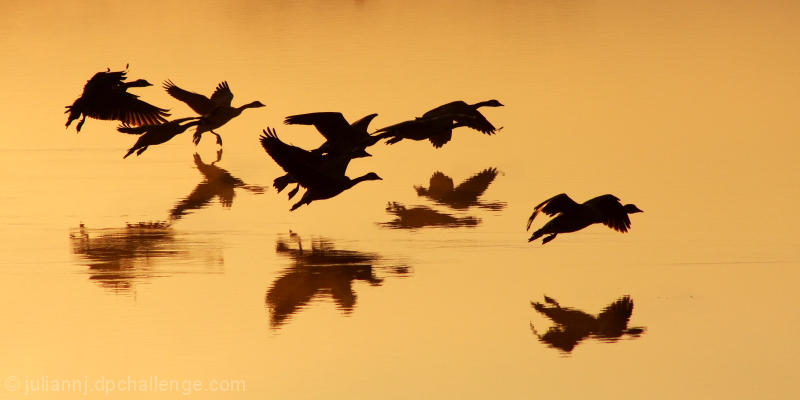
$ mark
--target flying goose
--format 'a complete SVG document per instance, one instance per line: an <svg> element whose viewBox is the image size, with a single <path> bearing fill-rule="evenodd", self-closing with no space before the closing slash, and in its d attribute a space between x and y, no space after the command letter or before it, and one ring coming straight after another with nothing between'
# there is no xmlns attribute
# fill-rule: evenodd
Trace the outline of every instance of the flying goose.
<svg viewBox="0 0 800 400"><path fill-rule="evenodd" d="M317 112L286 117L284 123L288 125L312 125L326 138L326 142L312 152L318 154L323 154L338 148L343 148L354 153L356 157L363 157L370 156L364 148L374 145L379 139L369 135L367 131L369 124L378 114L371 114L351 124L347 121L341 113L335 112Z"/></svg>
<svg viewBox="0 0 800 400"><path fill-rule="evenodd" d="M217 137L217 143L222 146L222 138L214 130L224 125L232 119L240 115L245 109L249 108L266 107L261 102L256 101L237 107L232 107L231 102L234 97L226 80L220 83L210 98L200 94L187 91L178 87L170 80L164 81L164 89L173 97L185 103L193 110L200 115L204 117L203 121L208 121L199 124L193 138L193 142L197 145L201 139L203 133L209 131Z"/></svg>
<svg viewBox="0 0 800 400"><path fill-rule="evenodd" d="M201 123L201 117L188 117L174 120L163 124L150 124L137 127L133 127L122 125L117 128L119 132L138 135L141 135L134 145L122 158L126 158L137 150L137 156L143 153L149 146L161 144L165 143L175 137L175 136L184 132L191 126L195 126ZM195 120L184 125L180 125L181 123L190 120Z"/></svg>
<svg viewBox="0 0 800 400"><path fill-rule="evenodd" d="M467 122L466 126L479 131L485 134L494 134L497 130L478 110L478 108L485 107L499 107L504 105L496 100L489 100L470 105L463 101L455 101L435 108L423 114L422 119L433 118L451 114L463 115L475 117Z"/></svg>
<svg viewBox="0 0 800 400"><path fill-rule="evenodd" d="M80 131L87 117L102 120L117 120L127 125L138 126L149 124L158 124L167 122L168 110L156 107L139 99L136 95L127 92L127 88L153 86L149 82L143 79L126 82L127 66L125 71L105 72L98 72L85 84L82 95L69 106L65 112L69 114L66 125L67 129L73 121L83 116L76 126L76 131Z"/></svg>
<svg viewBox="0 0 800 400"><path fill-rule="evenodd" d="M557 215L540 229L534 232L528 241L533 241L544 235L550 235L543 239L543 244L552 240L560 233L566 233L578 231L596 223L601 223L619 232L626 233L632 224L627 214L644 212L632 204L622 205L617 197L608 194L596 197L581 204L577 203L566 195L562 193L551 198L536 206L527 223L528 230L539 211L549 216Z"/></svg>
<svg viewBox="0 0 800 400"><path fill-rule="evenodd" d="M328 199L336 196L348 189L363 181L372 180L383 180L378 175L372 172L356 178L352 179L344 175L344 170L340 173L325 173L314 167L308 161L312 153L303 149L286 144L277 137L275 129L262 131L265 133L260 137L261 145L282 169L293 176L298 183L307 189L300 201L291 207L291 212L304 204L309 204L316 200Z"/></svg>
<svg viewBox="0 0 800 400"><path fill-rule="evenodd" d="M382 128L376 131L373 137L379 140L381 139L388 138L386 144L394 144L404 139L408 139L418 141L429 140L435 148L440 148L452 139L452 130L455 128L469 125L469 121L475 119L475 117L458 114L447 114L441 116L426 118L417 118Z"/></svg>
<svg viewBox="0 0 800 400"><path fill-rule="evenodd" d="M327 112L323 113L315 113L292 116L286 118L287 124L313 124L317 129L327 140L322 146L309 152L320 157L309 157L308 163L316 168L321 168L321 170L344 174L350 159L372 156L364 150L370 140L367 130L370 123L378 114L370 114L348 125L350 129L345 128L341 125L341 121L347 122L340 113ZM279 193L290 183L296 183L295 179L289 173L275 179L273 185ZM289 200L293 197L299 189L299 185L289 193ZM374 144L378 139L369 144Z"/></svg>

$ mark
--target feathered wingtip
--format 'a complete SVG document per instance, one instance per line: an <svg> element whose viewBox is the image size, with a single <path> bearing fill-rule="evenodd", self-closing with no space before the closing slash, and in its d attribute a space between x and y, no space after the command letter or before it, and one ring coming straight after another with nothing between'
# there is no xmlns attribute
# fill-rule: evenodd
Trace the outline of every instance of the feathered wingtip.
<svg viewBox="0 0 800 400"><path fill-rule="evenodd" d="M262 130L263 134L260 138L261 138L262 142L265 139L271 138L278 139L276 132L277 131L273 128L268 127L266 130Z"/></svg>
<svg viewBox="0 0 800 400"><path fill-rule="evenodd" d="M133 127L127 124L122 124L118 126L117 127L117 131L121 133L131 134L138 135L143 134L145 131L141 128L143 127Z"/></svg>
<svg viewBox="0 0 800 400"><path fill-rule="evenodd" d="M527 222L526 231L529 230L532 224L532 223L539 212L539 208L535 209L531 216L529 218Z"/></svg>

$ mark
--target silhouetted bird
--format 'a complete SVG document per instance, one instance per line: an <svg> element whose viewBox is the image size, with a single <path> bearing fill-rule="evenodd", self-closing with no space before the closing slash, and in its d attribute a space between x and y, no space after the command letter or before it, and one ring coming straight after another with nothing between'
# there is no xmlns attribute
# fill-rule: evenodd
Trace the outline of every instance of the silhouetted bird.
<svg viewBox="0 0 800 400"><path fill-rule="evenodd" d="M311 153L322 154L342 148L353 152L355 158L369 156L364 148L374 145L379 139L369 135L367 131L369 124L378 114L371 114L353 123L349 124L342 114L337 112L317 112L286 117L284 123L290 125L312 125L326 138L326 142Z"/></svg>
<svg viewBox="0 0 800 400"><path fill-rule="evenodd" d="M137 135L141 135L134 145L122 158L126 158L137 150L137 156L143 153L149 146L161 144L165 143L175 137L175 136L184 132L191 126L195 126L201 123L200 117L188 117L174 120L163 124L152 125L150 124L138 127L120 126L116 129L120 132ZM183 125L181 123L190 120L196 120Z"/></svg>
<svg viewBox="0 0 800 400"><path fill-rule="evenodd" d="M210 98L200 94L187 91L178 87L172 81L168 80L164 82L164 87L171 96L185 103L193 110L200 115L204 116L203 121L198 127L193 137L193 143L198 144L201 139L203 133L209 131L217 137L217 143L222 146L222 138L214 130L224 125L232 119L240 115L245 109L249 108L266 107L261 102L256 101L237 107L232 107L231 103L234 96L229 87L228 83L224 81L219 84Z"/></svg>
<svg viewBox="0 0 800 400"><path fill-rule="evenodd" d="M628 324L633 311L633 302L629 296L623 296L603 309L596 317L580 310L569 307L562 307L553 299L545 296L545 302L552 304L552 308L536 302L531 302L532 306L540 313L552 320L555 325L544 334L540 336L531 323L531 327L540 340L550 346L570 353L580 342L588 337L592 337L607 342L615 342L625 335L630 335L636 337L646 330L642 327L628 328Z"/></svg>
<svg viewBox="0 0 800 400"><path fill-rule="evenodd" d="M117 120L127 125L138 126L149 124L158 124L167 122L165 117L169 116L166 109L162 109L138 99L136 95L127 92L127 88L153 86L143 79L125 83L127 71L127 66L125 71L107 72L100 72L94 75L85 85L82 95L71 105L66 107L65 113L69 113L66 125L67 129L73 121L83 116L77 125L75 130L80 131L87 117L102 120Z"/></svg>
<svg viewBox="0 0 800 400"><path fill-rule="evenodd" d="M441 172L435 172L430 179L429 189L422 186L415 186L418 195L427 197L439 203L447 205L455 209L466 209L472 206L478 206L494 210L499 210L505 207L505 203L492 203L484 204L478 200L495 178L499 172L494 168L488 168L474 175L466 180L456 187L454 185L453 179Z"/></svg>
<svg viewBox="0 0 800 400"><path fill-rule="evenodd" d="M278 165L293 177L301 185L307 189L300 201L292 206L292 211L305 204L309 204L313 201L332 198L362 181L371 180L382 180L374 171L351 180L344 173L336 174L322 172L307 161L313 154L301 148L286 144L279 139L274 130L265 131L260 139L262 146Z"/></svg>
<svg viewBox="0 0 800 400"><path fill-rule="evenodd" d="M404 139L408 139L418 141L429 140L435 148L439 148L451 140L452 136L452 130L455 128L469 125L469 121L475 119L475 117L457 114L449 114L440 116L428 118L420 118L406 121L379 129L372 136L378 140L388 138L386 144L394 144Z"/></svg>
<svg viewBox="0 0 800 400"><path fill-rule="evenodd" d="M369 124L378 114L372 114L350 124L350 130L341 126L342 121L347 122L340 113L327 112L329 113L316 113L291 116L286 118L286 124L313 124L317 129L327 140L323 145L316 149L309 152L320 156L316 159L310 156L306 162L326 173L344 174L350 159L372 156L363 149L368 145L374 144L377 139L370 144L370 137L367 131ZM295 179L289 173L275 179L273 185L279 193L290 183L296 183ZM289 199L293 198L300 186L289 192Z"/></svg>
<svg viewBox="0 0 800 400"><path fill-rule="evenodd" d="M491 135L496 132L496 128L478 111L478 108L485 107L499 107L504 105L496 100L489 100L470 105L462 101L455 101L435 108L423 114L422 119L439 117L445 115L454 114L470 116L474 118L467 121L467 126L480 132Z"/></svg>
<svg viewBox="0 0 800 400"><path fill-rule="evenodd" d="M558 215L547 223L540 229L534 232L529 241L533 241L546 234L551 234L544 238L542 243L544 244L552 240L560 233L575 232L596 223L601 223L619 232L624 233L630 228L631 224L628 214L644 212L632 204L622 205L617 197L609 194L590 199L582 204L577 203L565 194L559 194L547 200L536 206L527 223L528 230L537 214L541 212L549 216Z"/></svg>

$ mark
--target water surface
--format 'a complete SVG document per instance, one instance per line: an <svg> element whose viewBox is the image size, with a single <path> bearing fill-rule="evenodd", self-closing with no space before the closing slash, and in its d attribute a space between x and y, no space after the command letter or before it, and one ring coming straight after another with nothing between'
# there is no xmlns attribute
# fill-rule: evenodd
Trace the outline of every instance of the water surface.
<svg viewBox="0 0 800 400"><path fill-rule="evenodd" d="M114 387L108 394L126 398L192 396L215 398L678 398L796 398L798 390L798 245L798 99L800 95L798 5L792 2L718 2L495 1L215 2L10 2L0 5L0 71L6 79L0 112L5 132L0 148L0 252L0 300L4 339L0 345L2 398L90 396ZM292 203L270 186L282 172L257 143L263 128L274 127L282 140L311 149L324 141L313 127L282 125L286 115L338 110L351 122L377 111L372 130L415 117L454 99L475 102L497 99L506 106L481 110L501 130L491 137L461 127L442 149L413 140L369 148L374 157L352 161L349 176L376 171L384 180L365 182L335 198L289 212ZM208 96L223 79L231 85L235 106L258 100L268 107L249 110L217 131L225 138L223 153L210 137L193 146L190 133L123 160L134 139L115 131L116 122L88 120L80 133L65 128L64 107L78 97L86 80L98 71L123 69L129 63L131 79L145 78L155 85L134 92L178 118L194 114L159 87L165 79ZM536 204L561 192L580 202L609 192L642 209L625 235L597 225L546 244L527 242L526 222ZM424 193L435 176L450 178L456 186L486 171L494 177L475 198L455 200ZM87 381L87 394L65 387L63 381ZM176 381L173 391L152 390L158 380ZM138 392L122 391L119 382L130 378Z"/></svg>

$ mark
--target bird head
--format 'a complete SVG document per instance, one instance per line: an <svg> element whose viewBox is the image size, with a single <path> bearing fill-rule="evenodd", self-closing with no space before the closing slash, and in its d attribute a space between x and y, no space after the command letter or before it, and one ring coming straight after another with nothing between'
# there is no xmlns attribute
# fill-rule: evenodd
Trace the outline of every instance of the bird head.
<svg viewBox="0 0 800 400"><path fill-rule="evenodd" d="M495 99L491 100L490 100L483 104L486 106L495 107L505 106L502 104L497 100L493 100Z"/></svg>
<svg viewBox="0 0 800 400"><path fill-rule="evenodd" d="M377 173L371 172L362 177L361 179L364 180L381 180L383 179L376 174Z"/></svg>
<svg viewBox="0 0 800 400"><path fill-rule="evenodd" d="M125 85L128 87L142 87L153 86L152 84L147 81L143 79L138 79L138 80L130 82Z"/></svg>
<svg viewBox="0 0 800 400"><path fill-rule="evenodd" d="M643 212L643 211L633 204L625 204L624 207L625 212L629 214Z"/></svg>
<svg viewBox="0 0 800 400"><path fill-rule="evenodd" d="M244 105L243 108L255 108L264 107L266 106L262 103L258 101L254 101L254 102Z"/></svg>

